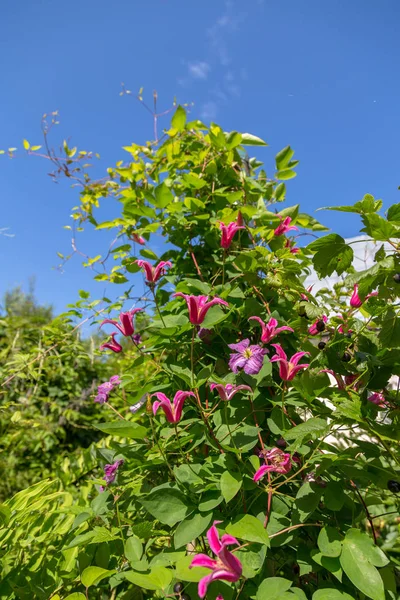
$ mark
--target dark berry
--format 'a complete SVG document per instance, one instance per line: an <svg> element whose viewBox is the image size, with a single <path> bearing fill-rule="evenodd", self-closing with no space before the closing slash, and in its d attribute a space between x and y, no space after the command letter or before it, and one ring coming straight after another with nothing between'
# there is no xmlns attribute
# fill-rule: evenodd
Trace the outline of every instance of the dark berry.
<svg viewBox="0 0 400 600"><path fill-rule="evenodd" d="M396 283L400 283L400 273L396 273L393 277L394 282Z"/></svg>
<svg viewBox="0 0 400 600"><path fill-rule="evenodd" d="M322 350L325 348L326 344L326 343L322 341L318 343L318 347L321 351Z"/></svg>
<svg viewBox="0 0 400 600"><path fill-rule="evenodd" d="M177 582L174 586L173 590L174 590L175 593L179 593L183 591L184 587L184 586L181 582Z"/></svg>
<svg viewBox="0 0 400 600"><path fill-rule="evenodd" d="M191 597L187 594L185 593L181 595L181 600L191 600Z"/></svg>
<svg viewBox="0 0 400 600"><path fill-rule="evenodd" d="M279 438L276 442L276 446L282 449L285 449L287 447L287 443L283 438Z"/></svg>
<svg viewBox="0 0 400 600"><path fill-rule="evenodd" d="M347 362L349 362L351 360L351 356L348 352L344 352L344 353L342 357L342 361Z"/></svg>
<svg viewBox="0 0 400 600"><path fill-rule="evenodd" d="M395 480L390 480L387 482L387 486L390 491L397 494L398 493L400 493L400 482Z"/></svg>
<svg viewBox="0 0 400 600"><path fill-rule="evenodd" d="M325 330L325 324L323 320L319 320L316 324L316 328L318 332L321 332Z"/></svg>
<svg viewBox="0 0 400 600"><path fill-rule="evenodd" d="M347 338L351 338L351 334L352 333L348 332L346 333L345 334L346 339Z"/></svg>

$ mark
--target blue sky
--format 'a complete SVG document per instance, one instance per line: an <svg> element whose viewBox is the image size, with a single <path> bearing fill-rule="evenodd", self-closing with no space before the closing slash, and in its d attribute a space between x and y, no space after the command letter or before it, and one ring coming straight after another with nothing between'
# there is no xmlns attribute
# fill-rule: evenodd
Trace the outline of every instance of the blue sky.
<svg viewBox="0 0 400 600"><path fill-rule="evenodd" d="M317 0L266 0L189 2L181 0L70 0L66 2L20 0L2 3L0 10L0 54L2 58L2 92L0 98L0 148L21 147L23 137L33 144L41 144L40 120L43 113L59 109L61 122L53 136L54 146L69 136L73 145L100 153L97 172L125 157L121 146L151 139L152 122L133 98L119 96L121 82L135 92L142 86L149 101L153 88L158 90L161 107L168 108L175 94L179 102L193 102L192 116L219 122L224 128L251 132L264 138L270 147L260 153L266 164L268 173L272 174L274 154L289 143L300 161L297 178L287 183L289 204L300 203L303 210L312 213L320 206L352 203L368 192L383 199L386 206L399 201L398 134L400 124L398 71L400 43L398 33L400 6L398 0L337 0L328 3ZM0 294L15 284L26 285L30 276L35 276L37 297L60 311L77 297L78 289L90 290L94 297L102 296L104 286L91 280L91 273L83 268L78 256L67 264L63 273L51 268L59 263L56 252L69 253L70 235L62 226L69 223L70 208L77 203L77 190L69 187L68 182L52 183L46 161L26 156L20 150L13 160L0 156L1 226L15 237L0 236L1 275ZM329 212L315 216L346 237L358 234L358 218ZM79 246L86 254L103 253L109 238L89 230L79 238ZM116 207L106 200L105 211L112 214ZM138 280L138 293L143 291L142 281ZM111 296L119 289L106 291Z"/></svg>

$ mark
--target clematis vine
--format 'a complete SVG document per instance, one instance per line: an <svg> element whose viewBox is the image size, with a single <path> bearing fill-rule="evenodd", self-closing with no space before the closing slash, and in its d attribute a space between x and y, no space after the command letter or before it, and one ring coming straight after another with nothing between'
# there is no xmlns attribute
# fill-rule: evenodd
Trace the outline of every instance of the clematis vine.
<svg viewBox="0 0 400 600"><path fill-rule="evenodd" d="M313 336L318 335L318 333L320 333L325 330L325 324L327 323L328 319L327 315L322 315L322 317L317 319L308 329L308 333Z"/></svg>
<svg viewBox="0 0 400 600"><path fill-rule="evenodd" d="M230 545L239 545L238 540L229 534L223 534L221 538L216 527L221 521L215 521L207 533L207 538L212 551L216 556L216 560L205 554L199 554L193 558L189 568L198 567L202 567L212 570L211 574L207 575L201 579L198 585L198 594L201 599L205 598L208 587L213 581L220 580L224 580L230 582L235 582L239 580L242 574L242 565L239 559L231 552L226 547Z"/></svg>
<svg viewBox="0 0 400 600"><path fill-rule="evenodd" d="M343 390L350 386L358 379L358 375L354 374L348 375L342 377L342 375L336 373L330 369L323 369L319 372L323 373L327 373L331 375L336 380L338 388ZM356 391L361 384L359 380L354 386L354 388Z"/></svg>
<svg viewBox="0 0 400 600"><path fill-rule="evenodd" d="M266 343L270 342L275 336L284 331L294 332L294 330L287 326L278 327L278 321L274 318L270 318L267 324L263 322L262 319L256 316L252 316L247 320L254 320L258 322L261 326L262 330L261 338L261 342Z"/></svg>
<svg viewBox="0 0 400 600"><path fill-rule="evenodd" d="M151 395L156 396L157 400L153 404L153 414L155 415L160 407L165 414L167 421L173 424L179 423L182 415L183 406L185 399L190 396L195 396L194 392L184 391L177 391L172 402L164 393L158 392Z"/></svg>
<svg viewBox="0 0 400 600"><path fill-rule="evenodd" d="M292 220L289 216L282 220L281 218L281 222L279 226L274 230L274 234L275 236L279 236L284 234L291 230L299 230L298 226L290 225L290 224Z"/></svg>
<svg viewBox="0 0 400 600"><path fill-rule="evenodd" d="M108 401L109 395L111 391L121 383L120 377L117 375L111 377L109 381L103 383L98 386L97 391L98 392L94 400L94 401L98 403L103 404Z"/></svg>
<svg viewBox="0 0 400 600"><path fill-rule="evenodd" d="M282 450L276 447L268 451L263 451L260 453L260 457L264 458L267 464L261 466L256 472L253 478L254 481L257 482L264 477L266 473L271 472L275 472L281 474L286 474L292 469L291 455L282 451Z"/></svg>
<svg viewBox="0 0 400 600"><path fill-rule="evenodd" d="M157 281L166 273L166 267L172 267L172 263L169 261L162 261L156 266L151 265L148 261L140 260L135 261L139 267L144 269L146 278L146 283L150 286L154 286Z"/></svg>
<svg viewBox="0 0 400 600"><path fill-rule="evenodd" d="M216 390L221 400L230 401L238 392L246 390L247 391L252 392L252 390L249 386L245 385L240 385L236 386L231 384L222 385L224 384L211 383L210 386L211 391Z"/></svg>
<svg viewBox="0 0 400 600"><path fill-rule="evenodd" d="M300 370L309 367L309 364L298 364L299 360L304 356L310 354L307 352L296 352L288 361L287 356L280 344L272 344L276 351L276 354L269 360L272 362L279 362L279 374L281 378L285 381L291 381Z"/></svg>
<svg viewBox="0 0 400 600"><path fill-rule="evenodd" d="M132 240L137 243L141 245L145 245L146 241L143 237L136 233L132 233Z"/></svg>
<svg viewBox="0 0 400 600"><path fill-rule="evenodd" d="M103 479L105 480L106 484L107 485L111 484L115 481L117 474L119 468L123 465L124 461L125 460L121 459L116 461L112 464L106 464L104 467L104 475ZM99 491L103 491L105 490L105 486L101 486Z"/></svg>
<svg viewBox="0 0 400 600"><path fill-rule="evenodd" d="M119 318L120 324L116 320L108 319L104 319L100 326L101 327L106 324L111 324L118 329L121 334L127 337L131 337L134 333L134 317L136 313L144 310L140 308L136 308L129 311L120 313ZM115 334L112 334L112 338Z"/></svg>
<svg viewBox="0 0 400 600"><path fill-rule="evenodd" d="M208 296L201 296L188 295L181 292L176 292L178 293L173 294L173 297L180 297L184 298L187 304L188 309L189 313L189 319L192 324L197 325L202 324L205 318L208 311L212 306L219 305L229 306L228 303L220 298L214 298L208 302Z"/></svg>
<svg viewBox="0 0 400 600"><path fill-rule="evenodd" d="M362 306L363 302L360 297L358 293L359 284L355 284L354 286L352 295L350 299L350 303L351 307L355 308L359 308ZM367 301L370 297L377 296L378 296L378 292L375 291L367 295L366 296L364 301Z"/></svg>
<svg viewBox="0 0 400 600"><path fill-rule="evenodd" d="M240 213L239 213L237 221L229 223L230 224L226 225L220 221L220 229L222 233L221 240L221 247L225 249L229 248L235 235L237 231L241 229L245 229L245 226L243 224L243 219Z"/></svg>
<svg viewBox="0 0 400 600"><path fill-rule="evenodd" d="M116 333L112 333L110 336L110 341L101 344L99 348L100 350L109 349L116 353L120 353L123 349L119 342L115 340Z"/></svg>
<svg viewBox="0 0 400 600"><path fill-rule="evenodd" d="M303 293L300 294L301 300L305 301L309 301L309 299L307 295ZM314 283L307 288L307 292L311 293L312 289L314 285Z"/></svg>
<svg viewBox="0 0 400 600"><path fill-rule="evenodd" d="M259 373L263 365L264 355L269 352L257 345L250 345L249 339L245 339L238 343L228 345L229 348L236 352L230 354L229 367L236 374L241 368L246 374L253 375Z"/></svg>

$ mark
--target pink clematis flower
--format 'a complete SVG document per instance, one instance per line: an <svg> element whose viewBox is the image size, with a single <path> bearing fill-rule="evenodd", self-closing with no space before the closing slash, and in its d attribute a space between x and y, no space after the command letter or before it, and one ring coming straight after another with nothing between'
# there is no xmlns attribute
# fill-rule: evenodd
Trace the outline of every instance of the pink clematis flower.
<svg viewBox="0 0 400 600"><path fill-rule="evenodd" d="M296 226L290 224L292 220L289 216L284 219L281 218L281 222L279 226L274 230L274 234L275 236L279 236L291 230L296 230L300 229Z"/></svg>
<svg viewBox="0 0 400 600"><path fill-rule="evenodd" d="M146 241L143 237L138 234L134 233L132 233L132 240L137 243L141 245L145 245Z"/></svg>
<svg viewBox="0 0 400 600"><path fill-rule="evenodd" d="M252 392L252 390L249 386L245 385L240 385L236 386L231 384L222 385L224 384L211 383L210 386L211 391L216 390L221 400L228 401L232 399L237 392L246 390L247 391Z"/></svg>
<svg viewBox="0 0 400 600"><path fill-rule="evenodd" d="M129 311L120 313L119 317L120 325L116 320L108 319L103 320L100 326L101 327L105 324L111 324L115 326L124 336L129 337L133 335L134 331L134 325L133 323L134 319L134 315L138 312L144 310L140 308L136 308Z"/></svg>
<svg viewBox="0 0 400 600"><path fill-rule="evenodd" d="M156 396L158 400L153 403L153 414L155 415L160 407L164 411L167 421L174 424L178 423L181 419L184 401L189 396L195 396L194 392L182 391L177 391L172 402L164 393L158 392L151 395Z"/></svg>
<svg viewBox="0 0 400 600"><path fill-rule="evenodd" d="M124 462L125 461L121 459L119 460L118 460L112 464L106 464L104 467L104 475L103 479L105 480L106 484L107 485L108 485L114 482L119 468ZM99 491L104 491L105 487L101 486Z"/></svg>
<svg viewBox="0 0 400 600"><path fill-rule="evenodd" d="M229 534L224 534L220 539L216 526L221 521L214 521L213 526L207 531L207 538L211 549L217 558L213 559L204 554L199 554L193 558L190 568L197 567L202 567L212 570L211 574L206 576L201 579L198 585L198 594L201 599L205 598L209 584L216 580L224 580L230 582L235 582L239 580L242 574L242 565L239 559L235 557L233 553L228 550L227 546L235 544L239 545L238 540Z"/></svg>
<svg viewBox="0 0 400 600"><path fill-rule="evenodd" d="M374 392L368 397L368 401L380 407L387 407L388 403L383 393Z"/></svg>
<svg viewBox="0 0 400 600"><path fill-rule="evenodd" d="M354 286L352 295L350 299L350 303L351 307L355 308L359 308L362 306L363 302L359 296L358 292L358 288L359 288L358 284L355 284ZM378 296L378 292L373 292L365 296L365 301L367 301L369 297Z"/></svg>
<svg viewBox="0 0 400 600"><path fill-rule="evenodd" d="M197 325L202 324L205 318L208 311L212 306L220 304L229 307L228 303L220 298L214 298L208 302L208 296L201 296L188 295L181 292L178 292L172 295L175 297L180 297L184 298L187 304L189 312L189 319L192 324Z"/></svg>
<svg viewBox="0 0 400 600"><path fill-rule="evenodd" d="M98 403L103 404L108 401L109 395L111 391L121 383L120 377L117 375L110 377L110 380L99 385L97 389L98 393L93 401Z"/></svg>
<svg viewBox="0 0 400 600"><path fill-rule="evenodd" d="M220 229L222 233L221 240L220 244L222 248L227 249L229 248L235 235L237 231L241 229L245 229L245 226L243 224L243 219L240 213L240 220L238 215L237 221L229 223L230 224L226 225L220 221Z"/></svg>
<svg viewBox="0 0 400 600"><path fill-rule="evenodd" d="M280 344L272 344L276 351L276 354L269 360L272 362L279 362L279 374L281 378L285 381L290 381L294 378L298 371L307 368L310 364L298 364L299 360L304 356L310 354L307 352L298 352L293 355L289 361L287 360L287 356Z"/></svg>
<svg viewBox="0 0 400 600"><path fill-rule="evenodd" d="M328 319L329 318L325 315L321 316L323 317L317 319L308 329L308 333L313 336L317 335L322 332L325 328L325 324L327 323Z"/></svg>
<svg viewBox="0 0 400 600"><path fill-rule="evenodd" d="M265 451L260 454L265 460L268 464L261 466L256 472L253 478L254 481L257 482L268 472L275 472L281 474L286 474L291 470L292 466L291 457L289 453L286 453L276 447L268 451Z"/></svg>
<svg viewBox="0 0 400 600"><path fill-rule="evenodd" d="M109 349L116 353L120 353L123 350L121 345L115 339L116 333L112 333L110 336L111 340L102 344L101 344L99 348L100 350Z"/></svg>
<svg viewBox="0 0 400 600"><path fill-rule="evenodd" d="M259 373L263 365L264 356L268 351L257 345L250 345L249 339L245 339L238 343L228 345L229 348L236 352L230 354L229 367L236 374L241 368L246 374L253 375Z"/></svg>
<svg viewBox="0 0 400 600"><path fill-rule="evenodd" d="M309 299L307 295L303 293L301 293L300 296L302 301L308 301ZM307 292L311 292L314 285L314 283L307 288Z"/></svg>
<svg viewBox="0 0 400 600"><path fill-rule="evenodd" d="M169 261L162 261L156 266L152 266L148 261L140 260L135 261L139 267L144 269L146 277L146 283L150 285L154 285L166 272L165 267L172 267L172 263Z"/></svg>
<svg viewBox="0 0 400 600"><path fill-rule="evenodd" d="M267 324L262 321L262 319L256 316L252 316L247 320L255 320L261 325L262 329L261 342L266 343L270 342L273 338L283 331L287 331L294 332L294 330L287 326L277 327L278 321L274 318L270 318Z"/></svg>
<svg viewBox="0 0 400 600"><path fill-rule="evenodd" d="M296 247L295 246L295 242L288 239L287 239L284 245L285 248L289 249L290 253L295 254L299 253L301 251L300 248Z"/></svg>

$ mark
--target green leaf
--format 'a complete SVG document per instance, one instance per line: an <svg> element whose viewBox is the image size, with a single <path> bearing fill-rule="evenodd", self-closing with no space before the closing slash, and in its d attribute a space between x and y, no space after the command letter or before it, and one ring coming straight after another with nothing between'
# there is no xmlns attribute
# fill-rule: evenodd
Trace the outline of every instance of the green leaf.
<svg viewBox="0 0 400 600"><path fill-rule="evenodd" d="M318 537L317 542L319 548L322 554L327 557L339 557L342 549L341 538L337 530L332 527L326 526L321 529Z"/></svg>
<svg viewBox="0 0 400 600"><path fill-rule="evenodd" d="M228 471L224 471L221 477L220 483L221 491L226 503L230 502L234 498L238 492L242 485L242 478L241 474L237 473L233 473Z"/></svg>
<svg viewBox="0 0 400 600"><path fill-rule="evenodd" d="M171 122L171 126L178 131L182 131L184 129L186 122L187 118L185 109L181 106L179 105L176 110L172 118Z"/></svg>
<svg viewBox="0 0 400 600"><path fill-rule="evenodd" d="M242 133L242 139L241 144L246 145L267 146L267 143L265 142L260 138L252 134L246 133Z"/></svg>
<svg viewBox="0 0 400 600"><path fill-rule="evenodd" d="M241 144L242 140L242 136L240 133L233 131L228 134L227 139L227 147L228 149L232 149L236 147Z"/></svg>
<svg viewBox="0 0 400 600"><path fill-rule="evenodd" d="M145 248L140 250L140 255L145 258L152 260L158 260L158 256L151 250L147 248Z"/></svg>
<svg viewBox="0 0 400 600"><path fill-rule="evenodd" d="M177 528L174 535L174 544L175 550L193 541L203 533L207 529L211 522L212 518L212 513L203 515L198 513L193 516L182 521Z"/></svg>
<svg viewBox="0 0 400 600"><path fill-rule="evenodd" d="M254 542L269 545L269 537L260 520L251 515L243 515L235 518L235 521L226 527L226 531L233 536L246 541Z"/></svg>
<svg viewBox="0 0 400 600"><path fill-rule="evenodd" d="M290 169L282 169L284 170L277 171L276 174L276 178L279 180L284 180L282 181L288 180L294 178L297 174L294 170Z"/></svg>
<svg viewBox="0 0 400 600"><path fill-rule="evenodd" d="M383 320L381 329L379 333L379 338L383 346L387 348L396 348L400 346L400 319L393 309L389 308L384 317Z"/></svg>
<svg viewBox="0 0 400 600"><path fill-rule="evenodd" d="M345 600L346 595L349 598L348 594L343 594L338 590L334 588L324 588L316 591L312 596L312 600Z"/></svg>
<svg viewBox="0 0 400 600"><path fill-rule="evenodd" d="M81 581L84 586L88 588L92 586L92 585L96 585L103 579L110 576L115 573L115 570L109 570L94 566L90 566L85 569L84 570L81 575Z"/></svg>
<svg viewBox="0 0 400 600"><path fill-rule="evenodd" d="M284 578L278 577L270 577L263 580L258 589L256 597L256 600L273 600L281 598L284 593L289 590L292 584L290 580Z"/></svg>
<svg viewBox="0 0 400 600"><path fill-rule="evenodd" d="M330 276L335 270L339 276L350 267L352 263L354 254L352 248L346 244L344 239L339 234L330 234L312 242L307 246L307 250L315 253L312 260L317 273L322 277Z"/></svg>
<svg viewBox="0 0 400 600"><path fill-rule="evenodd" d="M365 226L361 231L366 233L374 239L380 241L384 241L388 240L392 237L400 237L400 229L397 228L388 221L381 216L372 212L371 214L367 214L362 217L362 220Z"/></svg>
<svg viewBox="0 0 400 600"><path fill-rule="evenodd" d="M291 148L290 146L287 146L281 150L275 157L276 167L278 171L283 169L287 166L294 154L294 152Z"/></svg>
<svg viewBox="0 0 400 600"><path fill-rule="evenodd" d="M144 427L134 422L130 421L116 421L118 422L104 423L100 423L94 424L94 428L95 427L104 433L118 437L123 437L131 439L142 439L146 437L147 433L147 429Z"/></svg>
<svg viewBox="0 0 400 600"><path fill-rule="evenodd" d="M174 198L173 194L164 182L155 188L155 205L159 208L166 208L169 204L173 202Z"/></svg>
<svg viewBox="0 0 400 600"><path fill-rule="evenodd" d="M320 437L326 432L329 427L328 423L325 420L318 417L313 417L305 422L300 424L286 432L285 432L284 436L285 440L302 440L309 436L311 437L316 436Z"/></svg>
<svg viewBox="0 0 400 600"><path fill-rule="evenodd" d="M342 581L343 573L340 563L339 557L329 557L325 556L320 552L316 549L312 549L310 553L313 561L327 570L331 573L340 581Z"/></svg>
<svg viewBox="0 0 400 600"><path fill-rule="evenodd" d="M66 598L65 596L65 600L86 600L86 598L84 594L80 592L75 592L71 594L69 594ZM53 595L52 600L55 598Z"/></svg>
<svg viewBox="0 0 400 600"><path fill-rule="evenodd" d="M207 185L207 182L203 179L199 177L196 173L187 173L183 175L183 179L186 184L190 187L196 189L200 189L206 185Z"/></svg>
<svg viewBox="0 0 400 600"><path fill-rule="evenodd" d="M135 535L128 538L125 544L125 555L128 560L132 562L140 561L143 553L143 547L141 542L139 538Z"/></svg>
<svg viewBox="0 0 400 600"><path fill-rule="evenodd" d="M25 138L23 141L23 146L25 150L29 150L30 148L30 144Z"/></svg>
<svg viewBox="0 0 400 600"><path fill-rule="evenodd" d="M356 588L373 600L385 600L385 595L383 581L378 571L370 560L371 556L376 559L377 555L369 549L363 537L365 534L358 530L350 529L347 533L343 543L343 549L340 558L340 563L347 576ZM382 563L381 557L378 562Z"/></svg>
<svg viewBox="0 0 400 600"><path fill-rule="evenodd" d="M191 511L182 492L176 489L166 488L153 490L153 491L140 501L146 510L162 523L172 527L178 522L183 520Z"/></svg>
<svg viewBox="0 0 400 600"><path fill-rule="evenodd" d="M295 522L304 522L308 517L311 514L315 511L318 506L322 493L322 488L316 485L315 483L305 482L299 489L296 495L295 503L294 504L295 508L292 519Z"/></svg>
<svg viewBox="0 0 400 600"><path fill-rule="evenodd" d="M150 574L144 574L133 571L129 571L124 573L126 579L142 588L150 590L165 590L172 581L173 573L171 570L161 566L156 566L151 569Z"/></svg>
<svg viewBox="0 0 400 600"><path fill-rule="evenodd" d="M387 219L390 221L394 221L400 223L400 203L398 203L390 206L387 213Z"/></svg>

